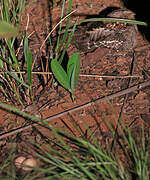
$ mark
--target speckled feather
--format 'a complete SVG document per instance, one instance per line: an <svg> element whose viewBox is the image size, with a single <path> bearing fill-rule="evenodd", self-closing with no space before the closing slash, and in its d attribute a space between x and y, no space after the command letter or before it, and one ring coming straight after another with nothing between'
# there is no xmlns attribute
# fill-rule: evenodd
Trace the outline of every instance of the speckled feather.
<svg viewBox="0 0 150 180"><path fill-rule="evenodd" d="M122 23L116 22L93 22L91 23L87 23L87 27L79 26L78 26L72 40L72 45L73 45L78 49L86 53L91 52L100 47L104 47L107 48L112 49L118 52L120 51L125 52L132 51L136 43L137 35L137 26L135 25ZM107 15L107 17L119 18L126 19L134 19L134 14L132 11L125 9L119 9L114 11Z"/></svg>

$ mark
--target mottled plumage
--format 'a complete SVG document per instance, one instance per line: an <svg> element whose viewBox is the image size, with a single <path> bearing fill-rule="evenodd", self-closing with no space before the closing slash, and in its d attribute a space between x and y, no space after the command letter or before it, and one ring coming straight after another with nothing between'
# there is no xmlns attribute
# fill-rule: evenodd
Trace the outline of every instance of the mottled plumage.
<svg viewBox="0 0 150 180"><path fill-rule="evenodd" d="M128 24L116 22L110 22L106 21L108 22L95 22L89 23L88 22L86 26L78 26L73 37L72 41L72 45L73 45L78 49L86 53L88 52L92 52L93 51L99 47L104 47L108 48L117 52L121 51L124 52L132 51L136 43L137 35L137 26L132 24ZM132 11L125 9L118 9L108 14L107 17L119 18L126 19L134 19L134 14Z"/></svg>

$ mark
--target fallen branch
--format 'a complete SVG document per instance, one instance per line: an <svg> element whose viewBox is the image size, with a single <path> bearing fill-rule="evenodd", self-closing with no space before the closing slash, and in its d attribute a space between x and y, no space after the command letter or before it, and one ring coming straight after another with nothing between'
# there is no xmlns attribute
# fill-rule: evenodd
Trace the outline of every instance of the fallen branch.
<svg viewBox="0 0 150 180"><path fill-rule="evenodd" d="M19 115L24 116L22 117L30 119L34 121L32 124L17 128L4 133L0 134L0 139L6 138L7 137L18 133L31 128L37 126L41 125L42 122L47 122L56 118L59 118L63 116L69 114L67 113L72 113L76 111L80 110L99 103L119 97L123 95L128 94L134 91L140 90L148 86L150 86L150 81L147 81L140 84L136 85L124 90L118 92L104 97L100 98L97 99L92 102L89 102L78 106L65 111L59 113L55 115L53 115L43 120L37 117L35 117L31 115L21 111L11 106L4 103L0 103L0 107L9 111L14 112Z"/></svg>

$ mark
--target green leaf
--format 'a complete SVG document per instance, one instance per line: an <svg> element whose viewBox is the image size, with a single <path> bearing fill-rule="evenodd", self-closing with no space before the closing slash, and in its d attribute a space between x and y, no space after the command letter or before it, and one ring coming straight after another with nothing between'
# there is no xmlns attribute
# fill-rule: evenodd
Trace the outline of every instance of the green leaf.
<svg viewBox="0 0 150 180"><path fill-rule="evenodd" d="M132 20L128 19L113 18L90 18L88 19L80 20L76 23L78 24L86 22L92 22L99 21L103 21L118 22L131 24L135 24L139 25L148 26L148 23L141 21ZM70 28L72 26L71 24Z"/></svg>
<svg viewBox="0 0 150 180"><path fill-rule="evenodd" d="M24 44L24 51L25 61L27 64L27 71L28 83L30 87L32 84L32 55L31 51L28 46L28 41L27 37L25 37Z"/></svg>
<svg viewBox="0 0 150 180"><path fill-rule="evenodd" d="M19 33L18 32L17 28L16 28L11 24L8 23L4 21L0 21L0 38L7 38L15 36Z"/></svg>
<svg viewBox="0 0 150 180"><path fill-rule="evenodd" d="M66 72L64 70L60 64L56 59L52 59L51 64L51 68L54 75L56 79L64 88L69 90L71 92L70 82Z"/></svg>
<svg viewBox="0 0 150 180"><path fill-rule="evenodd" d="M27 52L27 71L28 83L31 87L32 84L32 54L30 49L28 49Z"/></svg>
<svg viewBox="0 0 150 180"><path fill-rule="evenodd" d="M67 73L70 81L71 87L71 88L73 91L78 81L80 70L80 60L79 53L74 53L69 60L67 66Z"/></svg>
<svg viewBox="0 0 150 180"><path fill-rule="evenodd" d="M72 75L72 74L74 66L76 63L76 59L78 58L79 54L78 53L74 53L70 58L67 65L67 73L70 80Z"/></svg>

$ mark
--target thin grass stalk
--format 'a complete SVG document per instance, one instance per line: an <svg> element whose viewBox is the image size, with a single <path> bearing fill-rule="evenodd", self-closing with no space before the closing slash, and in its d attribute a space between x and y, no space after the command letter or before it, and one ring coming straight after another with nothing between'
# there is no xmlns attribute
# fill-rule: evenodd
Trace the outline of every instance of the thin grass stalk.
<svg viewBox="0 0 150 180"><path fill-rule="evenodd" d="M9 10L8 0L2 0L1 4L2 2L2 8L3 12L2 10L3 14L3 18L6 22L10 22L8 10Z"/></svg>
<svg viewBox="0 0 150 180"><path fill-rule="evenodd" d="M62 25L62 21L59 26L58 34L57 41L56 50L55 54L55 58L58 59L58 55L60 51L60 39L61 37L59 33L61 32ZM61 13L61 20L63 17L64 12L65 0L63 0L62 8Z"/></svg>
<svg viewBox="0 0 150 180"><path fill-rule="evenodd" d="M9 39L7 42L7 45L9 49L13 62L14 64L15 62L16 69L19 73L20 72L19 63L13 50L11 46L11 43ZM23 80L23 78L21 74L20 75L20 80L24 81Z"/></svg>
<svg viewBox="0 0 150 180"><path fill-rule="evenodd" d="M80 173L79 172L78 169L74 167L74 164L70 162L66 162L52 155L48 152L44 150L39 146L38 147L39 149L44 152L45 155L40 155L38 154L39 157L49 164L51 165L49 166L54 168L53 169L57 168L62 170L66 172L68 174L76 175ZM67 159L68 159L68 155L66 153L66 158L64 155L64 160ZM56 154L60 152L55 150ZM47 171L46 169L43 171ZM44 156L46 155L47 157Z"/></svg>
<svg viewBox="0 0 150 180"><path fill-rule="evenodd" d="M70 16L68 16L67 19L65 30L63 37L61 38L61 34L62 24L61 22L59 27L58 34L57 43L56 50L56 60L58 57L58 55L61 49L66 41L68 33L70 21ZM64 56L64 52L65 53L68 46L68 43L71 43L67 41L67 45L65 47L65 49L64 49L60 59L59 60L60 64L61 64ZM68 15L71 11L72 7L72 0L69 0L68 7ZM63 2L63 3L61 15L61 19L63 18L64 14L64 10L65 0ZM60 38L61 39L61 43L60 40ZM71 41L70 38L69 41Z"/></svg>
<svg viewBox="0 0 150 180"><path fill-rule="evenodd" d="M76 23L73 28L71 33L70 34L68 39L66 43L63 51L59 60L60 64L62 63L63 59L67 49L69 46L71 42L72 37L75 31L76 25ZM65 35L65 34L64 33L64 35Z"/></svg>
<svg viewBox="0 0 150 180"><path fill-rule="evenodd" d="M2 15L2 19L8 22L12 22L19 27L20 25L21 17L23 12L25 8L25 5L27 1L19 0L15 1L3 0L2 3L2 10L1 8ZM9 68L9 70L14 71L20 72L19 63L14 51L13 46L14 46L15 38L13 38L5 40L5 47L4 45L3 50L4 48L5 50L7 45L9 52L5 51L7 52L3 53L4 57L8 59L8 65L13 64L13 66L8 66ZM14 78L16 82L14 82L13 89L16 95L17 99L19 99L19 103L21 103L22 105L20 94L19 92L21 92L24 94L25 94L24 90L22 87L23 84L25 84L23 76L19 73L18 75L14 76L10 73L9 74L7 77L9 84L11 80L10 79L8 76L10 76ZM1 60L1 66L3 69L3 63ZM9 53L10 53L10 57L8 58ZM17 89L14 88L18 88L18 90ZM22 85L19 84L21 83ZM18 93L16 92L18 91Z"/></svg>
<svg viewBox="0 0 150 180"><path fill-rule="evenodd" d="M133 167L131 168L133 169L129 172L136 174L140 180L148 180L149 178L150 173L148 169L148 157L150 153L149 149L146 149L146 143L144 135L144 129L142 126L142 141L140 145L138 142L138 145L131 134L130 130L126 128L125 131L125 133L122 133L123 137L125 141L128 145L128 147L130 150L130 152L126 151L124 151L125 153L125 158L126 156L128 163L129 161L129 166ZM150 140L150 139L148 136L149 140ZM119 128L122 129L124 128ZM126 149L125 147L124 149Z"/></svg>
<svg viewBox="0 0 150 180"><path fill-rule="evenodd" d="M4 71L2 72L6 72L3 77L1 76L4 80L4 85L5 83L6 81L6 83L9 87L11 89L8 89L9 94L11 96L13 94L14 95L15 93L17 101L23 106L22 99L21 101L20 95L17 91L15 83L13 83L12 78L11 80L11 76L10 78L11 74L13 78L18 78L11 73L12 72L7 71L3 68L0 68ZM10 92L9 91L10 91L13 93L11 94ZM8 74L10 75L9 77Z"/></svg>
<svg viewBox="0 0 150 180"><path fill-rule="evenodd" d="M60 45L59 50L63 47L64 42L66 42L67 37L69 28L70 20L71 16L68 16L67 19L66 25L63 37ZM71 13L72 5L72 0L69 0L68 7L68 14ZM61 32L61 27L60 25L59 32ZM63 18L63 17L62 16L62 18Z"/></svg>

